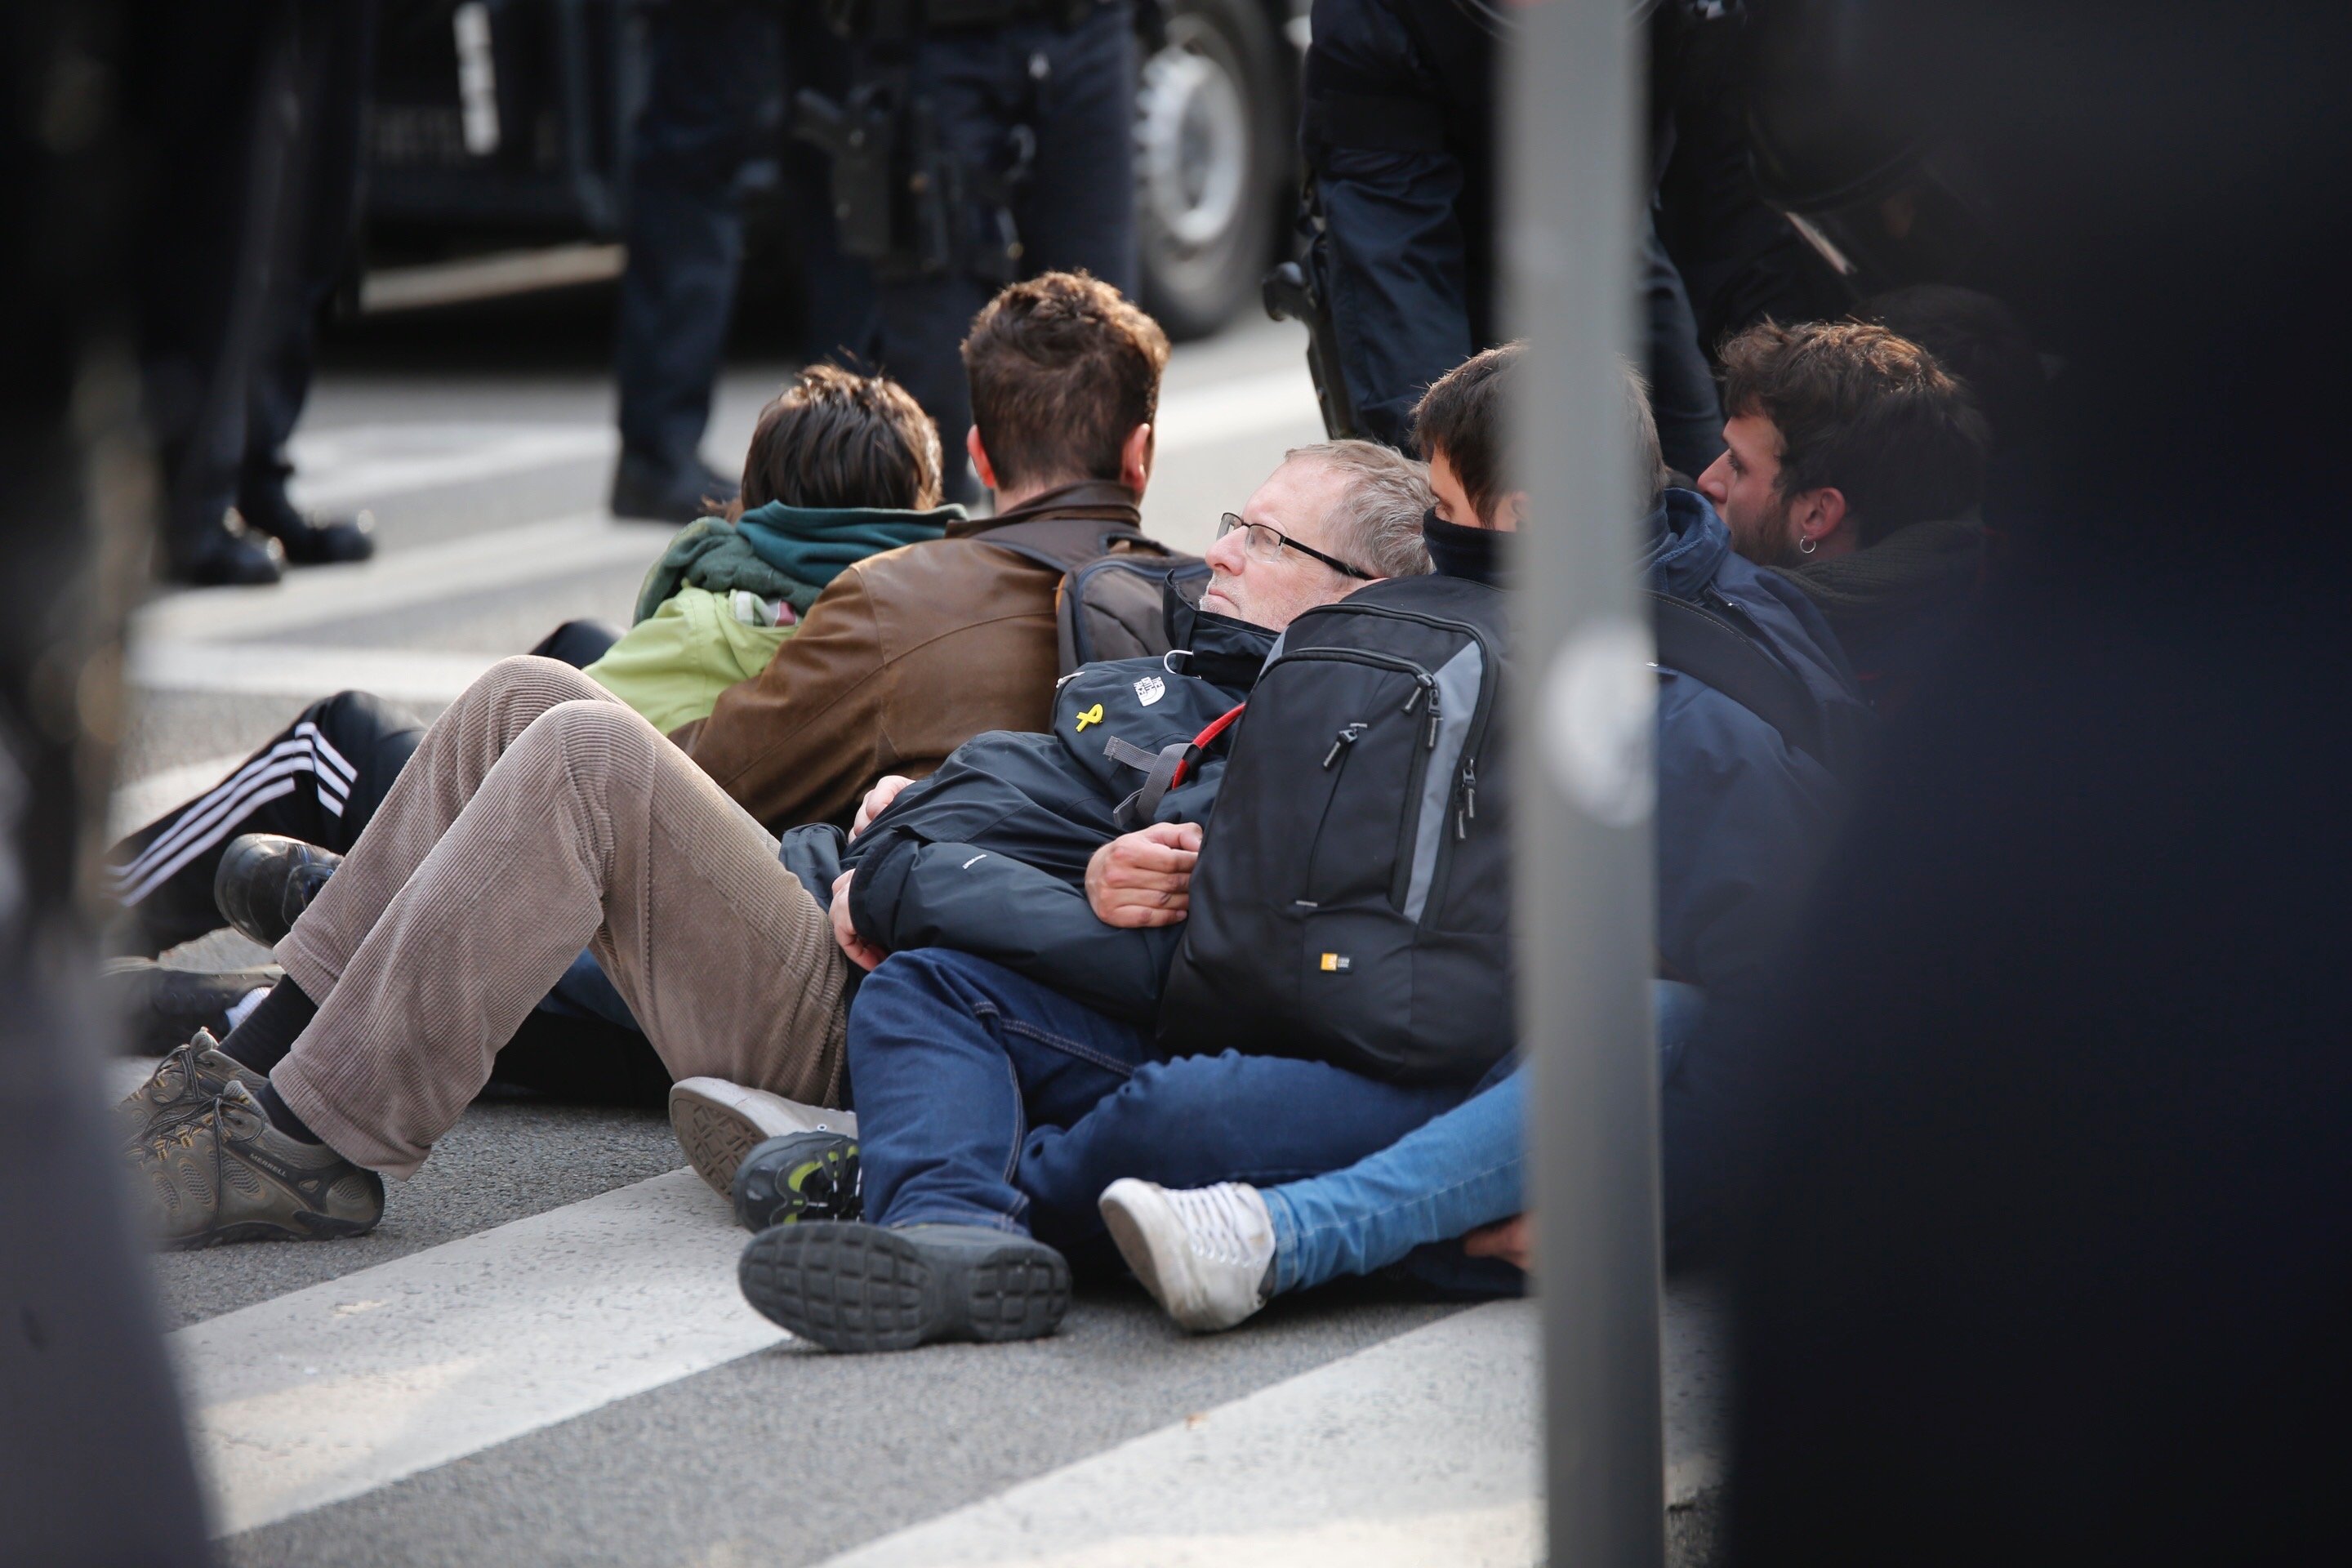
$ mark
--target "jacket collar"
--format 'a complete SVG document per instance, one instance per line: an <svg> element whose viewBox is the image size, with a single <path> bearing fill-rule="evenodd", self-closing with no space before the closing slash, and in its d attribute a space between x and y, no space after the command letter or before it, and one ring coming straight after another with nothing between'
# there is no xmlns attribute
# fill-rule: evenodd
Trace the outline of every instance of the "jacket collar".
<svg viewBox="0 0 2352 1568"><path fill-rule="evenodd" d="M1704 497L1694 490L1670 488L1662 492L1657 505L1643 523L1643 569L1650 587L1674 597L1696 600L1699 591L1716 578L1731 549L1727 527Z"/></svg>
<svg viewBox="0 0 2352 1568"><path fill-rule="evenodd" d="M1183 651L1168 656L1172 668L1235 693L1245 693L1252 688L1277 641L1277 634L1266 628L1201 609L1183 594L1172 573L1164 588L1163 611L1171 647Z"/></svg>
<svg viewBox="0 0 2352 1568"><path fill-rule="evenodd" d="M1116 481L1090 479L1052 489L1034 497L1024 505L991 518L977 518L949 525L948 538L966 538L984 534L987 531L1021 522L1069 518L1111 522L1139 531L1142 519L1136 492Z"/></svg>

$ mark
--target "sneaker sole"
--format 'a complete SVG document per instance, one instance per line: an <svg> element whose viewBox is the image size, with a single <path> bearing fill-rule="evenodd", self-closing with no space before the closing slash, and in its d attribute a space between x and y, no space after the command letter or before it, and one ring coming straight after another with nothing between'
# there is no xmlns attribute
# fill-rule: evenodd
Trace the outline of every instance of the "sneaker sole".
<svg viewBox="0 0 2352 1568"><path fill-rule="evenodd" d="M165 1251L197 1251L217 1246L251 1241L320 1241L346 1238L364 1235L375 1228L377 1220L362 1222L333 1219L324 1215L304 1213L291 1222L248 1221L220 1227L188 1237L168 1238L158 1244Z"/></svg>
<svg viewBox="0 0 2352 1568"><path fill-rule="evenodd" d="M751 1151L772 1136L824 1127L854 1135L855 1119L853 1113L790 1106L772 1126L745 1106L722 1097L726 1093L751 1094L730 1084L719 1084L709 1092L696 1087L702 1080L688 1079L673 1084L668 1096L668 1111L674 1133L690 1165L719 1196L731 1202L735 1174ZM822 1121L805 1121L799 1113L806 1111L822 1117Z"/></svg>
<svg viewBox="0 0 2352 1568"><path fill-rule="evenodd" d="M1054 1331L1067 1310L1070 1277L1063 1258L1022 1238L1008 1237L1003 1247L944 1260L927 1256L902 1234L877 1227L832 1222L811 1222L772 1228L751 1241L739 1266L739 1283L748 1301L772 1321L830 1352L857 1353L900 1351L947 1339L995 1342L1039 1338Z"/></svg>

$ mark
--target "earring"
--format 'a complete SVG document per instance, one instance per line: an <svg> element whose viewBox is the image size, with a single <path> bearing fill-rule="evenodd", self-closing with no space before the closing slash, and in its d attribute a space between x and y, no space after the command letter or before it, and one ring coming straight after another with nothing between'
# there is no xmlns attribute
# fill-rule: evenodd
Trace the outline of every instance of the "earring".
<svg viewBox="0 0 2352 1568"><path fill-rule="evenodd" d="M1817 546L1817 542L1810 537L1801 539L1799 549L1801 554L1810 555L1815 552Z"/></svg>

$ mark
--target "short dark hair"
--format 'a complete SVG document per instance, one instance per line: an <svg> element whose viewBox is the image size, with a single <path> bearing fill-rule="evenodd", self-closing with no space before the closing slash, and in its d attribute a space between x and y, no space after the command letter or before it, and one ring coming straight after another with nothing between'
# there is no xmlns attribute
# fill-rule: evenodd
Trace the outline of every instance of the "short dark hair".
<svg viewBox="0 0 2352 1568"><path fill-rule="evenodd" d="M1767 319L1729 340L1720 354L1724 407L1728 417L1759 416L1771 422L1781 440L1777 493L1784 498L1827 487L1842 491L1865 548L1911 522L1961 516L1981 501L1990 431L1963 386L1923 348L1880 325L1853 321L1780 324Z"/></svg>
<svg viewBox="0 0 2352 1568"><path fill-rule="evenodd" d="M1507 431L1505 408L1507 383L1526 344L1516 341L1475 354L1432 384L1413 410L1413 437L1424 462L1442 451L1481 522L1490 517L1493 500L1512 488L1506 477L1504 451ZM1630 363L1620 359L1624 432L1634 453L1643 510L1653 506L1668 481L1646 381Z"/></svg>
<svg viewBox="0 0 2352 1568"><path fill-rule="evenodd" d="M1155 420L1160 378L1171 353L1168 339L1157 322L1110 286L1082 272L1050 272L1005 287L979 312L961 347L976 427L1000 485L1023 488L1120 477L1122 447L1133 429Z"/></svg>
<svg viewBox="0 0 2352 1568"><path fill-rule="evenodd" d="M859 375L831 364L820 363L807 368L761 411L747 453L740 500L732 514L778 501L792 507L926 510L940 504L941 453L935 426L906 388L885 377Z"/></svg>
<svg viewBox="0 0 2352 1568"><path fill-rule="evenodd" d="M1516 341L1475 353L1433 382L1413 408L1413 438L1423 461L1433 460L1441 450L1479 521L1488 518L1494 499L1509 489L1505 481L1506 392L1511 371L1524 353L1524 344Z"/></svg>
<svg viewBox="0 0 2352 1568"><path fill-rule="evenodd" d="M1990 426L1993 447L1999 451L2032 439L2046 413L2047 378L2036 347L2020 319L2000 300L1978 290L1948 284L1916 284L1886 291L1865 301L1854 312L1855 319L1876 322L1927 350L1964 386Z"/></svg>

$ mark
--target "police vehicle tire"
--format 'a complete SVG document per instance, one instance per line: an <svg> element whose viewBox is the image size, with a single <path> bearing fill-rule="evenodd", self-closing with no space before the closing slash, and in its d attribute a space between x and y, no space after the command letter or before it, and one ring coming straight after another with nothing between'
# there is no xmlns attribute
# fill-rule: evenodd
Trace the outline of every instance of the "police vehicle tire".
<svg viewBox="0 0 2352 1568"><path fill-rule="evenodd" d="M1141 62L1137 121L1139 231L1144 303L1175 339L1198 337L1217 330L1256 298L1260 277L1271 262L1276 230L1292 179L1293 52L1265 0L1165 0L1165 44Z"/></svg>

